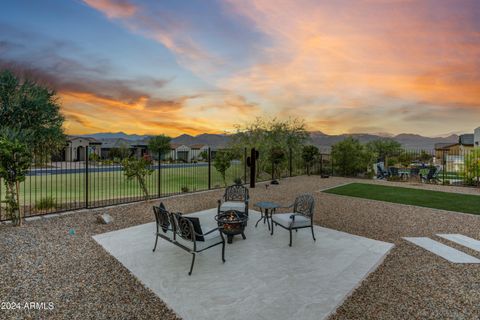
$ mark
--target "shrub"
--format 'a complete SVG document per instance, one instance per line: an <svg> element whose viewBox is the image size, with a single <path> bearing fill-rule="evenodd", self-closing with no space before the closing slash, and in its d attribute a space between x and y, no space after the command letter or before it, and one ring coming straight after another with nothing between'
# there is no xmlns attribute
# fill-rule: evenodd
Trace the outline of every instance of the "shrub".
<svg viewBox="0 0 480 320"><path fill-rule="evenodd" d="M183 186L182 185L181 190L183 193L188 193L189 191L189 190L188 186Z"/></svg>
<svg viewBox="0 0 480 320"><path fill-rule="evenodd" d="M240 185L242 184L242 179L238 177L233 180L235 184Z"/></svg>
<svg viewBox="0 0 480 320"><path fill-rule="evenodd" d="M95 162L100 160L100 156L99 155L95 153L91 153L90 155L89 153L89 161L91 161Z"/></svg>
<svg viewBox="0 0 480 320"><path fill-rule="evenodd" d="M56 199L51 196L47 196L47 197L42 198L38 201L35 204L35 209L40 210L45 210L52 209L56 208Z"/></svg>
<svg viewBox="0 0 480 320"><path fill-rule="evenodd" d="M374 156L375 154L369 149L364 147L359 140L352 137L347 137L347 138L339 142L332 146L332 153L331 155L337 172L344 176L356 176L357 174L366 172L368 168L373 162Z"/></svg>

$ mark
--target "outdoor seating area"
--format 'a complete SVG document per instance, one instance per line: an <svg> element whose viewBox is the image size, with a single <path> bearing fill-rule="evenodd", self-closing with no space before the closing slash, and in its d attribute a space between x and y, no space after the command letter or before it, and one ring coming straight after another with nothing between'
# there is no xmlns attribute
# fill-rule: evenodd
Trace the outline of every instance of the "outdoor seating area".
<svg viewBox="0 0 480 320"><path fill-rule="evenodd" d="M235 238L232 243L226 245L216 219L219 214L215 208L181 216L157 207L155 211L156 223L149 223L93 236L95 240L130 271L137 278L184 319L322 319L330 315L365 277L374 270L394 245L317 226L311 226L318 240L312 241L311 234L304 232L293 232L294 246L287 246L287 234L279 232L272 235L265 223L257 227L251 222L245 228L246 240ZM203 230L212 230L210 235L219 240L203 245L204 241L199 241L192 219L197 219ZM301 213L304 208L310 210L312 203L308 202L303 208L303 201L309 197L296 201L296 212L292 230L304 225ZM194 272L187 275L189 259L179 247L193 254L193 259L198 255ZM272 216L273 224L285 226L283 215L279 213ZM260 212L249 209L249 218L255 221L261 217ZM151 251L154 230L164 241L155 241L155 251ZM208 232L202 236L207 237Z"/></svg>
<svg viewBox="0 0 480 320"><path fill-rule="evenodd" d="M391 166L385 169L383 163L375 164L376 179L382 180L405 181L416 181L424 183L436 184L441 182L439 175L442 169L438 166L428 166L430 167L414 165L406 167L398 166Z"/></svg>

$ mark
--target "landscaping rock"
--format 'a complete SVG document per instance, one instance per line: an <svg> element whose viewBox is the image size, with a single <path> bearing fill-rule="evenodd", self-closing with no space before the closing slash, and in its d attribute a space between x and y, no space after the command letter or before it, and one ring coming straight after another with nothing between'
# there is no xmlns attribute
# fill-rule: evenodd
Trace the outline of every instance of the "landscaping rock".
<svg viewBox="0 0 480 320"><path fill-rule="evenodd" d="M109 214L105 213L104 214L97 216L97 221L102 224L109 224L113 222L113 219Z"/></svg>

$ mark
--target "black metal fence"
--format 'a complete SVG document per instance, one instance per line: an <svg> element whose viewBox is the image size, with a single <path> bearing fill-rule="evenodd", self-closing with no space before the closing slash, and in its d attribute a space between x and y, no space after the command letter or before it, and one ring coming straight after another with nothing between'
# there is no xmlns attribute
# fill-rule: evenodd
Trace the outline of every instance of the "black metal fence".
<svg viewBox="0 0 480 320"><path fill-rule="evenodd" d="M22 217L26 217L49 214L81 209L94 208L145 200L146 196L137 180L127 178L121 161L110 160L92 156L92 151L85 150L81 161L52 161L51 157L34 159L33 164L24 182L19 183L19 192L20 208ZM208 152L193 154L190 158L180 157L174 151L167 157L155 156L150 165L151 174L146 176L145 183L150 198L159 198L173 195L221 188L239 181L243 183L248 183L250 178L250 170L246 164L247 149L242 152L234 152L238 155L230 162L230 166L225 173L225 182L222 174L215 168L215 157L217 153L225 150L208 150ZM283 163L276 167L273 173L273 178L301 175L307 172L306 166L299 156L290 152ZM256 179L257 182L272 180L271 166L265 164L265 158L260 164ZM5 210L5 190L4 181L0 180L0 221L9 220ZM316 175L322 171L319 164L312 163L309 167L309 172ZM324 171L327 165L326 161Z"/></svg>
<svg viewBox="0 0 480 320"><path fill-rule="evenodd" d="M145 200L145 195L137 180L127 178L121 161L99 159L85 152L84 160L72 162L43 159L35 159L25 181L19 184L19 195L21 215L27 217L88 208L93 208ZM358 177L375 178L397 181L412 181L422 183L435 183L449 185L480 186L480 148L463 148L457 147L429 151L421 150L406 150L372 164L365 165L354 175ZM173 195L221 188L239 181L248 185L250 178L250 171L245 160L251 151L246 149L241 152L232 152L235 156L225 174L225 180L215 166L215 157L217 153L225 150L209 150L207 152L195 154L188 158L172 153L167 160L157 161L168 157L157 156L150 164L151 174L146 176L145 183L150 198L160 198ZM261 155L256 173L256 181L260 182L275 179L309 174L314 175L330 175L343 176L345 163L336 163L331 154L320 154L312 161L306 164L300 152L289 151L279 164L270 164L265 155ZM9 220L5 210L5 189L4 182L0 180L0 221ZM349 165L354 161L349 159Z"/></svg>

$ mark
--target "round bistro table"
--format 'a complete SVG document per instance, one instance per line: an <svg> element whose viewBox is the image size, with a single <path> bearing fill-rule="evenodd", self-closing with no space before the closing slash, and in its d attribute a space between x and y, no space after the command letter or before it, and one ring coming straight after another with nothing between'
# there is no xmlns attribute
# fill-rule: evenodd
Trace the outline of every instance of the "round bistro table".
<svg viewBox="0 0 480 320"><path fill-rule="evenodd" d="M260 209L261 215L260 219L257 221L255 227L257 227L258 223L263 219L264 223L267 222L268 228L269 231L270 229L270 222L272 215L276 210L278 208L282 206L278 204L273 202L266 201L262 201L254 204L254 206Z"/></svg>

